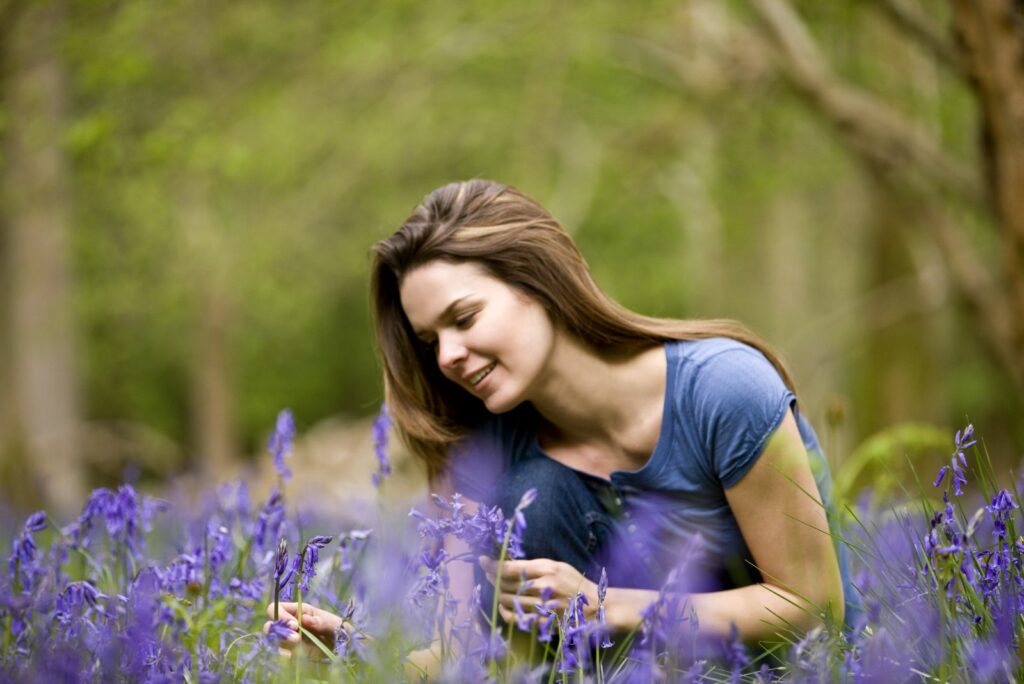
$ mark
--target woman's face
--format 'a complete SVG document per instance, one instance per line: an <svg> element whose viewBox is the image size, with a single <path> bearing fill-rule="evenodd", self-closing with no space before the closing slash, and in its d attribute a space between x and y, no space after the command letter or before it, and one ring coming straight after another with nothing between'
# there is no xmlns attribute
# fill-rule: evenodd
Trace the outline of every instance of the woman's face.
<svg viewBox="0 0 1024 684"><path fill-rule="evenodd" d="M490 275L472 262L453 263L444 261L431 261L406 274L400 289L401 305L414 331L423 342L434 345L438 365L445 377L480 399L491 413L503 413L528 400L542 375L554 344L555 330L549 316L539 303Z"/></svg>

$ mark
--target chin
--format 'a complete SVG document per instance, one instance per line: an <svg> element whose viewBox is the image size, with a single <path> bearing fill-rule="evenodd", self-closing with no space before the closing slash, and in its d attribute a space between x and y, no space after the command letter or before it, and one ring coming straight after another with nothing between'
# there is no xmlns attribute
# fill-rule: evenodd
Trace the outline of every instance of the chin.
<svg viewBox="0 0 1024 684"><path fill-rule="evenodd" d="M483 401L485 408L491 413L497 415L506 413L518 407L523 402L520 400L514 400L510 401L504 400L498 397L491 397Z"/></svg>

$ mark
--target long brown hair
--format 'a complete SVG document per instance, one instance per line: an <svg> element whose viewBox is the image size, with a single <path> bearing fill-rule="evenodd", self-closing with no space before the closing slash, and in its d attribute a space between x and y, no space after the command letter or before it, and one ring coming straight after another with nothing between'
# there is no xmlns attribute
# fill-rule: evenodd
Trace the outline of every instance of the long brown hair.
<svg viewBox="0 0 1024 684"><path fill-rule="evenodd" d="M780 358L760 339L740 323L729 320L676 320L642 316L616 303L599 288L570 236L543 207L513 187L486 180L472 180L448 184L429 193L394 235L373 245L372 302L378 349L383 364L386 401L399 434L415 454L425 461L431 479L443 469L449 447L464 437L488 415L483 403L441 375L433 350L415 336L400 303L400 286L405 275L419 266L435 260L476 263L492 276L530 296L544 307L555 323L601 352L629 353L668 341L730 337L760 350L778 371L789 388L795 387Z"/></svg>

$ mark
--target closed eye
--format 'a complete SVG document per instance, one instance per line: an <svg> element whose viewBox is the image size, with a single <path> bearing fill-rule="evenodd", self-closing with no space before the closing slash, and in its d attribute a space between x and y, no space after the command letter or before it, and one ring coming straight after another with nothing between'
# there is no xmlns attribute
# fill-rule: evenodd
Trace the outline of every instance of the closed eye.
<svg viewBox="0 0 1024 684"><path fill-rule="evenodd" d="M455 326L460 329L468 328L473 322L477 313L474 311L461 315L454 320Z"/></svg>

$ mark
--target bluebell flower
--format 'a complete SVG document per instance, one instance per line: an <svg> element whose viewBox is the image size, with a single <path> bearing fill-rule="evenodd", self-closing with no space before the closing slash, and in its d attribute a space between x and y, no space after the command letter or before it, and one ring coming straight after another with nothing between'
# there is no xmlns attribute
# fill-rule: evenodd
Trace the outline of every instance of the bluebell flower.
<svg viewBox="0 0 1024 684"><path fill-rule="evenodd" d="M264 590L264 584L262 578L254 578L248 582L238 577L234 577L229 581L228 586L232 595L254 601L258 601L262 598Z"/></svg>
<svg viewBox="0 0 1024 684"><path fill-rule="evenodd" d="M274 578L276 591L280 592L287 586L296 569L288 563L287 540L282 538L279 543L277 554L275 560L275 565Z"/></svg>
<svg viewBox="0 0 1024 684"><path fill-rule="evenodd" d="M513 602L515 617L515 621L518 629L522 631L529 632L532 628L533 623L537 620L538 613L531 613L527 614L524 610L521 604L520 596L518 594L513 598Z"/></svg>
<svg viewBox="0 0 1024 684"><path fill-rule="evenodd" d="M268 449L272 456L274 466L283 481L289 481L292 475L291 470L287 467L285 460L291 452L295 433L295 425L292 413L289 409L284 409L278 414L274 431L268 441Z"/></svg>
<svg viewBox="0 0 1024 684"><path fill-rule="evenodd" d="M45 512L39 511L34 513L27 518L20 533L12 543L12 553L9 559L9 568L13 582L20 582L23 590L27 592L33 587L36 578L43 571L38 567L37 554L37 548L33 534L43 530L47 527Z"/></svg>
<svg viewBox="0 0 1024 684"><path fill-rule="evenodd" d="M557 619L556 609L559 602L551 600L553 593L552 587L544 587L541 591L540 598L540 602L535 608L535 612L538 617L537 621L538 629L538 641L544 643L550 642L554 635L553 629Z"/></svg>
<svg viewBox="0 0 1024 684"><path fill-rule="evenodd" d="M78 636L81 627L96 629L95 625L88 617L77 615L80 609L88 610L93 609L102 616L103 610L99 605L99 601L107 599L105 595L101 593L91 584L87 581L76 581L68 584L58 596L54 616L55 620L62 628L61 634L65 640L73 639Z"/></svg>
<svg viewBox="0 0 1024 684"><path fill-rule="evenodd" d="M267 630L265 637L267 643L276 646L282 641L288 640L295 631L290 628L285 620L272 621Z"/></svg>
<svg viewBox="0 0 1024 684"><path fill-rule="evenodd" d="M947 472L952 471L954 492L957 497L962 495L962 486L967 483L966 476L964 470L967 466L967 461L963 451L975 445L976 441L972 439L974 430L973 425L969 425L962 431L958 430L954 439L955 447L949 466L943 466L939 471L933 486L938 487L942 482Z"/></svg>
<svg viewBox="0 0 1024 684"><path fill-rule="evenodd" d="M491 557L497 557L509 531L503 512L499 506L488 507L481 505L472 516L466 516L463 511L464 504L457 493L450 501L434 493L432 497L438 508L451 513L435 520L415 509L410 510L409 516L417 518L420 522L418 529L421 537L442 541L447 533L468 544L474 556L485 555ZM525 519L519 523L521 530L525 523Z"/></svg>
<svg viewBox="0 0 1024 684"><path fill-rule="evenodd" d="M1001 489L993 498L992 503L985 507L993 517L995 531L997 538L1002 539L1006 537L1008 533L1006 524L1013 510L1017 509L1018 507L1007 490Z"/></svg>
<svg viewBox="0 0 1024 684"><path fill-rule="evenodd" d="M378 464L378 469L372 476L373 487L379 487L383 480L391 475L392 470L388 454L389 433L392 423L386 403L382 403L380 410L372 425L372 434L375 454Z"/></svg>
<svg viewBox="0 0 1024 684"><path fill-rule="evenodd" d="M366 540L370 535L373 530L362 530L356 529L349 532L339 535L339 540L340 570L344 571L348 571L353 568L350 555L350 551L355 550L358 543Z"/></svg>
<svg viewBox="0 0 1024 684"><path fill-rule="evenodd" d="M29 516L23 526L23 531L28 532L38 532L44 530L47 526L46 515L45 511L37 511Z"/></svg>
<svg viewBox="0 0 1024 684"><path fill-rule="evenodd" d="M610 639L610 631L606 627L607 622L606 619L605 600L608 587L608 578L606 568L602 567L601 573L597 587L598 597L598 622L601 627L600 632L601 640L600 647L604 649L610 648L613 644Z"/></svg>
<svg viewBox="0 0 1024 684"><path fill-rule="evenodd" d="M688 683L707 682L706 672L707 661L703 659L696 659L684 673L680 681Z"/></svg>
<svg viewBox="0 0 1024 684"><path fill-rule="evenodd" d="M276 487L271 490L270 496L261 508L258 516L254 532L254 542L257 550L266 550L270 539L279 537L281 528L284 522L285 510L283 498L281 493Z"/></svg>
<svg viewBox="0 0 1024 684"><path fill-rule="evenodd" d="M569 599L567 608L563 614L561 625L562 639L562 660L560 661L559 672L567 673L579 668L586 668L590 662L589 643L589 635L593 626L587 622L583 607L589 603L584 593L577 593Z"/></svg>
<svg viewBox="0 0 1024 684"><path fill-rule="evenodd" d="M537 494L536 488L529 488L522 496L513 512L513 523L511 528L508 533L508 549L507 553L508 557L515 559L525 558L525 553L522 546L522 541L527 525L523 511L535 501Z"/></svg>
<svg viewBox="0 0 1024 684"><path fill-rule="evenodd" d="M217 572L227 561L230 557L233 545L229 529L222 524L220 520L216 518L207 522L206 529L206 544L208 549L207 556L211 572Z"/></svg>
<svg viewBox="0 0 1024 684"><path fill-rule="evenodd" d="M739 632L735 623L731 623L729 636L725 643L725 660L730 669L731 677L732 682L738 681L739 676L743 669L751 662L746 648L739 636Z"/></svg>
<svg viewBox="0 0 1024 684"><path fill-rule="evenodd" d="M312 537L308 540L302 554L296 557L294 565L295 572L299 575L299 588L304 592L308 590L310 580L316 576L316 566L319 562L319 551L328 545L333 541L333 536L327 536L320 535Z"/></svg>

